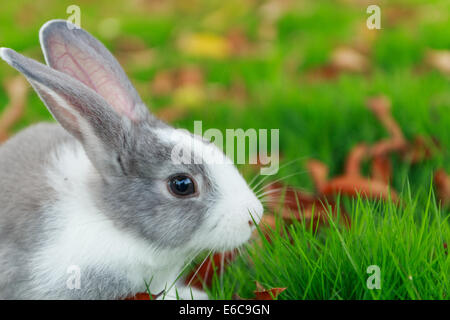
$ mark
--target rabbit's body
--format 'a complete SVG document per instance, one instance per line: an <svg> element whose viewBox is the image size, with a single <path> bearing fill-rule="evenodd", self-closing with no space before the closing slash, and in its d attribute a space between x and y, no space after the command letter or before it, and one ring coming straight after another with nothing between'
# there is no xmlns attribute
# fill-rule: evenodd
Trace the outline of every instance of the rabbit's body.
<svg viewBox="0 0 450 320"><path fill-rule="evenodd" d="M24 74L59 124L37 124L19 133L0 147L0 298L73 299L120 299L145 291L147 283L153 295L165 290L166 298L191 298L191 289L176 281L185 264L203 250L228 250L238 247L248 240L262 214L262 205L230 160L213 144L187 132L175 129L155 118L149 111L117 62L105 47L88 33L64 21L54 20L41 27L40 40L48 66L27 58L10 49L0 48L0 57ZM194 297L205 298L205 293L194 290Z"/></svg>
<svg viewBox="0 0 450 320"><path fill-rule="evenodd" d="M0 147L0 178L4 186L15 186L9 189L0 188L0 203L5 204L0 209L0 299L29 299L34 297L56 299L73 298L92 299L121 299L146 290L145 282L150 283L155 293L163 290L167 279L174 281L180 271L187 253L175 250L159 253L139 238L121 231L96 205L96 201L92 199L99 177L86 155L81 144L59 125L43 123L27 128ZM80 288L68 285L77 271L77 267L81 271ZM164 258L158 257L160 253Z"/></svg>
<svg viewBox="0 0 450 320"><path fill-rule="evenodd" d="M2 181L0 189L0 298L17 298L19 293L27 294L27 291L19 288L28 288L27 284L30 280L31 267L31 260L36 251L39 242L43 239L42 228L44 224L42 205L52 192L44 177L46 165L50 151L60 144L72 139L62 128L53 124L39 124L26 129L0 146L0 181ZM19 281L19 287L11 283Z"/></svg>

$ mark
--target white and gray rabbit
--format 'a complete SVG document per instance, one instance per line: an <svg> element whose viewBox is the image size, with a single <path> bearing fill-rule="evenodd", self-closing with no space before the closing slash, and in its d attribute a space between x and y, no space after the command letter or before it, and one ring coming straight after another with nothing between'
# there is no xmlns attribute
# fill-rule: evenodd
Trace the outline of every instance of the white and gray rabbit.
<svg viewBox="0 0 450 320"><path fill-rule="evenodd" d="M215 145L185 131L175 129L157 119L150 113L120 66L108 50L90 34L62 20L51 20L40 29L40 42L48 67L7 48L0 48L0 57L25 76L59 124L42 123L31 126L14 136L0 147L0 299L121 299L145 291L149 282L152 294L168 288L165 298L191 298L191 290L175 282L187 261L203 250L227 250L240 246L248 240L254 228L253 221L258 223L264 208L230 160L224 162L210 161L224 155ZM194 158L204 160L188 163L173 161L173 149L181 143L183 151L196 153ZM194 298L206 298L205 292L193 290ZM79 275L79 282L69 283L73 275Z"/></svg>

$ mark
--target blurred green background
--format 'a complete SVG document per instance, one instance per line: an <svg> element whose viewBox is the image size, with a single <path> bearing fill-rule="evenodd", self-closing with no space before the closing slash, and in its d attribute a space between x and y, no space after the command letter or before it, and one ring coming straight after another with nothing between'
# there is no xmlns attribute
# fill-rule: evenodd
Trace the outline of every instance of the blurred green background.
<svg viewBox="0 0 450 320"><path fill-rule="evenodd" d="M354 145L361 142L372 143L387 137L387 133L365 106L368 97L383 94L391 99L394 115L409 140L419 134L437 139L442 149L425 163L415 167L395 159L393 187L401 191L407 178L416 190L430 185L433 171L440 166L450 172L450 90L448 52L450 48L450 2L446 0L370 1L344 0L337 1L289 0L190 0L168 1L133 0L127 1L98 1L24 0L2 2L0 13L0 46L9 47L43 62L38 40L38 29L49 19L70 17L66 10L69 5L76 4L81 8L81 26L105 43L119 60L151 110L174 125L192 130L194 120L203 120L203 128L280 128L280 149L284 161L301 160L281 170L277 178L302 171L307 158L317 158L329 165L331 176L341 171L347 154ZM42 120L51 120L50 115L35 94L30 92L25 112L13 131ZM366 7L375 3L381 7L381 30L369 30L366 26ZM299 174L286 179L287 183L311 189L313 184L307 174ZM0 79L4 82L18 73L5 63L0 63ZM0 87L0 112L8 102L5 89ZM447 65L435 61L438 54L447 58Z"/></svg>
<svg viewBox="0 0 450 320"><path fill-rule="evenodd" d="M305 169L308 159L316 158L330 167L330 177L341 174L348 152L359 143L373 144L389 137L388 133L367 107L367 98L384 95L392 102L392 113L410 142L418 135L437 141L440 146L429 159L413 164L393 154L393 186L405 201L401 206L357 202L344 203L352 219L352 228L348 230L328 229L318 235L307 226L298 224L290 228L290 239L273 235L272 242L250 249L250 259L243 258L216 281L209 293L211 297L231 299L237 291L244 297L251 297L256 279L267 287L288 287L281 299L405 299L429 298L448 299L449 257L440 253L448 241L449 206L439 209L430 193L434 173L440 168L450 173L450 0L391 0L387 1L341 0L157 0L102 1L22 0L3 1L0 11L0 44L43 62L38 37L39 28L50 19L66 19L72 14L65 11L71 5L78 5L81 11L81 26L98 38L113 52L152 111L174 126L193 130L194 120L203 120L203 128L280 129L281 164L288 163L277 175L269 177L266 182L279 179L288 184L312 191L313 184ZM51 116L35 93L30 90L24 113L11 129L11 134L37 121L51 120ZM366 275L366 266L374 263L379 264L383 271L383 291L368 291L358 277ZM5 86L19 73L1 61L0 66L0 112L10 102ZM373 4L381 7L381 30L369 30L366 25L368 6ZM247 166L240 166L249 181L256 172ZM369 175L369 165L365 164L363 173Z"/></svg>

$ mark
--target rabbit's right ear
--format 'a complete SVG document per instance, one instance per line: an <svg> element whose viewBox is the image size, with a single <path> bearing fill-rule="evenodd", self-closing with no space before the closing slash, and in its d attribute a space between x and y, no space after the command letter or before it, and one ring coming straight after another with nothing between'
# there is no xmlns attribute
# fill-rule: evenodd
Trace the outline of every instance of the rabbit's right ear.
<svg viewBox="0 0 450 320"><path fill-rule="evenodd" d="M114 176L123 174L124 155L128 152L124 148L126 138L130 137L133 129L133 121L114 112L105 99L79 81L66 74L53 69L32 59L27 58L11 49L7 48L0 48L0 57L24 75L33 87L54 117L64 128L81 142L88 156L98 171L106 176Z"/></svg>
<svg viewBox="0 0 450 320"><path fill-rule="evenodd" d="M64 20L50 20L41 27L39 35L41 46L47 63L50 67L67 74L80 81L103 97L114 110L119 114L129 118L134 121L145 120L149 113L147 108L144 104L120 65L104 45L86 31Z"/></svg>

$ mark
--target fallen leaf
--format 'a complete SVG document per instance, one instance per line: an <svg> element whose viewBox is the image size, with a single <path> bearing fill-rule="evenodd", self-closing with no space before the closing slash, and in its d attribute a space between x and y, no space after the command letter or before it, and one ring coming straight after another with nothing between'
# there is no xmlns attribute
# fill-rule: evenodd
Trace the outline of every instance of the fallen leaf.
<svg viewBox="0 0 450 320"><path fill-rule="evenodd" d="M334 201L321 196L316 196L290 186L284 186L280 183L276 183L271 185L267 188L268 198L267 206L273 212L281 214L282 219L287 223L292 223L293 220L301 221L305 220L306 224L311 222L314 229L328 223L330 214L335 218L338 214L338 208ZM340 222L347 226L350 226L350 220L346 213L341 208L340 212L341 218ZM274 225L275 219L268 218L267 220L270 226Z"/></svg>
<svg viewBox="0 0 450 320"><path fill-rule="evenodd" d="M372 157L376 157L383 156L392 152L405 152L407 147L407 143L405 140L401 139L391 138L392 139L387 139L381 140L372 146L370 152Z"/></svg>
<svg viewBox="0 0 450 320"><path fill-rule="evenodd" d="M258 32L258 36L262 41L266 41L269 42L274 40L277 36L277 30L276 25L272 22L264 22L264 21L259 25Z"/></svg>
<svg viewBox="0 0 450 320"><path fill-rule="evenodd" d="M259 229L261 233L262 236L270 243L273 236L273 233L276 229L276 218L273 214L269 213L265 213L261 219L260 223L259 224ZM256 228L253 233L252 238L257 240L257 241L261 240L260 235L260 234Z"/></svg>
<svg viewBox="0 0 450 320"><path fill-rule="evenodd" d="M154 77L151 83L151 90L154 95L167 95L172 92L179 88L188 87L198 87L201 89L204 85L204 78L202 70L197 67L193 66L188 66L175 70L163 70L158 72Z"/></svg>
<svg viewBox="0 0 450 320"><path fill-rule="evenodd" d="M373 158L371 166L371 178L374 180L380 181L386 184L390 182L392 174L392 167L390 159L386 156L381 155L383 156L377 156Z"/></svg>
<svg viewBox="0 0 450 320"><path fill-rule="evenodd" d="M0 116L0 142L5 141L9 135L9 131L14 124L22 117L25 107L26 103L26 99L28 88L27 82L23 76L17 76L11 79L7 79L4 86L6 90L7 94L9 98L9 103L5 108Z"/></svg>
<svg viewBox="0 0 450 320"><path fill-rule="evenodd" d="M384 182L369 179L361 176L360 169L360 163L367 153L368 147L361 143L352 149L346 163L346 175L336 177L327 181L328 169L326 165L317 160L309 160L307 166L308 170L319 193L329 199L340 194L348 196L355 197L359 194L369 198L382 199L386 199L390 198L395 201L397 200L397 194Z"/></svg>
<svg viewBox="0 0 450 320"><path fill-rule="evenodd" d="M235 252L230 251L223 253L216 253L209 257L205 260L200 265L193 269L185 279L185 283L189 285L198 289L202 289L205 287L209 288L211 287L214 275L220 274L228 264L232 262L236 256Z"/></svg>
<svg viewBox="0 0 450 320"><path fill-rule="evenodd" d="M429 50L426 52L425 59L426 63L433 68L434 68L440 72L445 75L450 75L450 50Z"/></svg>
<svg viewBox="0 0 450 320"><path fill-rule="evenodd" d="M369 61L367 57L353 48L349 47L342 47L344 46L336 48L331 55L331 65L341 72L350 72L361 73L365 72L369 70Z"/></svg>
<svg viewBox="0 0 450 320"><path fill-rule="evenodd" d="M340 71L339 69L332 65L328 64L323 66L322 66L308 71L307 75L307 79L310 81L327 80L331 80L337 78L341 72Z"/></svg>
<svg viewBox="0 0 450 320"><path fill-rule="evenodd" d="M329 80L337 78L341 73L362 73L366 74L370 69L370 65L369 60L366 55L352 47L342 46L336 48L331 54L330 62L323 66L309 70L307 74L307 78L312 81L317 80Z"/></svg>
<svg viewBox="0 0 450 320"><path fill-rule="evenodd" d="M168 123L172 123L178 120L182 119L187 115L188 111L186 108L178 106L174 105L176 106L167 106L163 108L156 111L155 113L158 118Z"/></svg>
<svg viewBox="0 0 450 320"><path fill-rule="evenodd" d="M151 67L155 59L154 51L151 49L145 49L143 50L135 51L128 53L124 59L127 61L123 63L128 66L128 69L135 70L142 70L143 68L147 68Z"/></svg>
<svg viewBox="0 0 450 320"><path fill-rule="evenodd" d="M450 176L442 169L440 169L435 172L434 178L434 182L439 200L441 201L443 206L446 206L450 204Z"/></svg>
<svg viewBox="0 0 450 320"><path fill-rule="evenodd" d="M370 153L374 157L384 155L390 152L395 151L404 151L407 146L407 142L404 137L403 133L401 129L391 114L391 103L390 99L385 96L376 96L368 99L367 104L368 108L373 112L386 129L390 135L389 139L382 140L371 147Z"/></svg>
<svg viewBox="0 0 450 320"><path fill-rule="evenodd" d="M328 196L335 196L339 194L348 196L355 197L359 194L364 197L376 199L381 199L385 200L390 199L397 202L398 198L396 192L385 183L380 181L367 179L367 178L362 177L342 176L330 180L321 190L323 195Z"/></svg>
<svg viewBox="0 0 450 320"><path fill-rule="evenodd" d="M118 37L114 40L114 45L116 53L139 51L144 50L148 48L144 40L140 37L127 34L126 36L122 36Z"/></svg>
<svg viewBox="0 0 450 320"><path fill-rule="evenodd" d="M155 59L155 54L154 49L148 48L146 43L139 37L127 35L126 37L118 37L114 42L115 51L115 55L119 61L121 65L125 66L128 70L140 70L143 68L149 68L153 63Z"/></svg>
<svg viewBox="0 0 450 320"><path fill-rule="evenodd" d="M285 288L287 287L266 289L257 282L256 283L256 289L254 292L254 296L253 300L276 300L279 295L280 294L288 288Z"/></svg>
<svg viewBox="0 0 450 320"><path fill-rule="evenodd" d="M384 14L386 18L385 19L386 24L390 27L392 27L400 23L407 22L414 23L415 19L417 15L416 10L412 7L401 5L392 5L383 9Z"/></svg>
<svg viewBox="0 0 450 320"><path fill-rule="evenodd" d="M248 53L250 50L250 45L249 41L247 37L241 29L233 29L228 32L227 36L228 44L229 42L230 52L234 55L242 55Z"/></svg>
<svg viewBox="0 0 450 320"><path fill-rule="evenodd" d="M170 94L175 87L175 83L173 73L169 71L165 70L156 73L151 83L151 90L154 96L166 95Z"/></svg>
<svg viewBox="0 0 450 320"><path fill-rule="evenodd" d="M389 98L385 96L376 96L368 99L367 104L368 108L372 111L384 126L391 136L393 138L400 140L404 140L403 132L400 127L392 116L391 111L391 102Z"/></svg>
<svg viewBox="0 0 450 320"><path fill-rule="evenodd" d="M359 52L367 56L369 55L372 49L374 44L378 37L380 33L375 29L371 29L367 28L366 21L359 23L355 25L355 29L354 33L353 42L352 46Z"/></svg>
<svg viewBox="0 0 450 320"><path fill-rule="evenodd" d="M403 159L414 164L431 158L436 151L440 148L437 142L432 139L429 139L423 136L416 136L413 141L413 142L408 144L407 148L402 153Z"/></svg>
<svg viewBox="0 0 450 320"><path fill-rule="evenodd" d="M358 144L351 150L348 157L346 162L345 175L348 176L361 176L361 163L364 158L366 158L368 153L369 149L365 144Z"/></svg>
<svg viewBox="0 0 450 320"><path fill-rule="evenodd" d="M204 77L203 72L200 68L193 66L186 66L176 71L175 75L176 85L177 87L190 86L203 86L204 84Z"/></svg>
<svg viewBox="0 0 450 320"><path fill-rule="evenodd" d="M285 1L273 0L269 0L271 1L264 1L259 8L259 12L262 17L263 21L265 21L276 22L281 15L287 10L289 9L289 4Z"/></svg>
<svg viewBox="0 0 450 320"><path fill-rule="evenodd" d="M221 59L225 58L229 56L231 52L231 47L229 41L225 38L219 35L211 33L195 33L193 34L187 34L181 37L179 41L179 47L182 52L189 55L200 57L212 58L217 59Z"/></svg>
<svg viewBox="0 0 450 320"><path fill-rule="evenodd" d="M186 85L178 88L174 90L173 95L173 100L174 104L183 107L191 108L196 107L202 104L206 99L206 93L204 88L199 86L193 85Z"/></svg>
<svg viewBox="0 0 450 320"><path fill-rule="evenodd" d="M262 232L265 233L266 231L268 232L271 228L271 230L275 230L276 228L276 217L271 214L264 214L263 217L262 217L259 225Z"/></svg>
<svg viewBox="0 0 450 320"><path fill-rule="evenodd" d="M321 162L317 160L312 159L307 162L307 168L315 186L316 190L318 191L322 189L326 183L328 178L328 167L324 164Z"/></svg>

